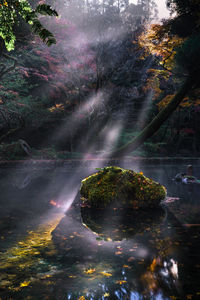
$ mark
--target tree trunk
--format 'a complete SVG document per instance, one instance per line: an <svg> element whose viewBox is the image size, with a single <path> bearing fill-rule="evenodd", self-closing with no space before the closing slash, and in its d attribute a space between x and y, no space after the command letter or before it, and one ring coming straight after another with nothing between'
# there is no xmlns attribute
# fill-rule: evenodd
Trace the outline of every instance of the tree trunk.
<svg viewBox="0 0 200 300"><path fill-rule="evenodd" d="M134 151L140 146L149 138L157 132L157 131L161 126L175 110L184 98L186 95L192 88L197 79L193 76L189 76L178 92L175 95L166 107L162 109L152 121L143 129L141 133L128 143L125 145L119 148L112 153L111 152L111 157L115 157L122 156L127 153L130 152ZM196 76L198 76L197 73Z"/></svg>

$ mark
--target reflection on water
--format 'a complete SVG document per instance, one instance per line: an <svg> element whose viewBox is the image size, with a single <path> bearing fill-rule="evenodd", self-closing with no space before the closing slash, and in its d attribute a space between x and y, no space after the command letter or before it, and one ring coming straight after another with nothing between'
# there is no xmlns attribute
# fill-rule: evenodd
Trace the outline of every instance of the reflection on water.
<svg viewBox="0 0 200 300"><path fill-rule="evenodd" d="M77 185L81 179L90 173L87 169L68 172L66 170L32 171L29 176L21 171L11 171L0 174L1 201L0 208L0 298L4 300L11 299L59 299L73 299L78 300L93 299L197 299L200 295L198 280L200 274L199 237L200 187L177 185L171 180L180 166L147 166L141 169L145 175L159 181L168 188L168 197L160 209L141 213L118 209L106 212L102 210L95 212L80 206L79 193L74 200L77 190ZM69 207L74 198L73 205Z"/></svg>
<svg viewBox="0 0 200 300"><path fill-rule="evenodd" d="M102 209L93 209L85 207L81 207L81 215L83 224L95 233L99 234L98 235L98 239L103 239L109 241L111 240L116 241L122 240L125 238L127 239L132 237L138 233L142 233L145 231L155 230L155 226L159 226L165 215L165 211L162 207L155 209L146 209L140 210L116 208L108 210Z"/></svg>

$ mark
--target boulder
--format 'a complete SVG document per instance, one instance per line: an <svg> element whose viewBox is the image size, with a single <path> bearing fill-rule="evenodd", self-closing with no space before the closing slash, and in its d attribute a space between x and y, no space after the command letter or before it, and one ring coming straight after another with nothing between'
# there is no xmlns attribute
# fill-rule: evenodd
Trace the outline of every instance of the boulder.
<svg viewBox="0 0 200 300"><path fill-rule="evenodd" d="M160 203L166 196L166 188L161 184L156 182L151 179L144 176L142 172L141 173L137 173L132 170L128 170L117 167L110 166L102 169L98 169L98 172L82 180L80 192L83 202L86 202L86 204L93 208L121 207L129 207L137 209L142 208L153 208L158 207Z"/></svg>

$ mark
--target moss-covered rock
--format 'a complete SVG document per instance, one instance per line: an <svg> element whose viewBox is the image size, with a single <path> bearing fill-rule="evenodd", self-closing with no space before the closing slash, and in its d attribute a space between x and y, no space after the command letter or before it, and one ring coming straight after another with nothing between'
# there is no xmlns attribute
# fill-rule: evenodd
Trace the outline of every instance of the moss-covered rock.
<svg viewBox="0 0 200 300"><path fill-rule="evenodd" d="M106 167L102 169L98 169L98 172L86 178L82 181L80 192L82 197L83 197L83 201L87 201L91 207L102 207L106 208L106 207L114 205L116 207L127 207L138 208L157 207L160 203L166 196L166 191L165 187L158 183L144 176L143 173L137 173L132 170L128 170L117 167L110 166L112 167Z"/></svg>

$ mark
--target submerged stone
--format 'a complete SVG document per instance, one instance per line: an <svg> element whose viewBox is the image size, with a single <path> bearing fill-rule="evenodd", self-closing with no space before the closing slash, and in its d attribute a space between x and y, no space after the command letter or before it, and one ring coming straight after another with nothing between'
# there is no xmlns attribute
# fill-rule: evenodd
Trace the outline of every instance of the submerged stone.
<svg viewBox="0 0 200 300"><path fill-rule="evenodd" d="M82 181L80 192L82 197L82 200L87 202L91 207L98 208L105 208L110 206L117 207L145 208L151 208L158 207L160 203L166 196L166 190L164 186L156 182L151 179L144 176L142 172L141 173L137 173L132 170L128 170L118 167L109 166L102 169L98 169L98 172L86 178Z"/></svg>

